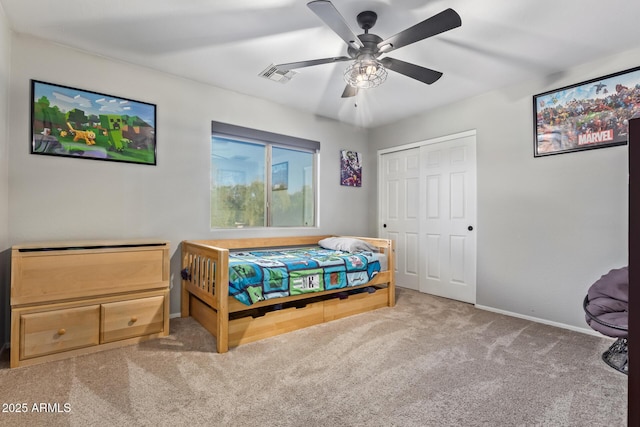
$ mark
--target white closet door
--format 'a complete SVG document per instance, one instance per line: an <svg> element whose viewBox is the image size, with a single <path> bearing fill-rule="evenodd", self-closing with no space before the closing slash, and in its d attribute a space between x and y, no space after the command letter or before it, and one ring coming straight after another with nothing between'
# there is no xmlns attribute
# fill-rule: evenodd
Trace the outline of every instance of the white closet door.
<svg viewBox="0 0 640 427"><path fill-rule="evenodd" d="M396 240L396 285L436 295L471 303L475 303L476 287L476 145L475 131L387 150L379 155L380 169L380 183L379 236Z"/></svg>
<svg viewBox="0 0 640 427"><path fill-rule="evenodd" d="M422 194L420 206L421 217L420 224L420 244L423 251L423 272L420 284L420 291L475 304L476 288L476 176L475 135L449 141L421 146L421 188Z"/></svg>
<svg viewBox="0 0 640 427"><path fill-rule="evenodd" d="M396 285L419 290L419 267L420 263L419 252L419 205L418 201L420 181L420 152L418 148L398 151L381 156L381 177L382 181L381 192L381 217L382 221L379 236L394 240L396 248Z"/></svg>

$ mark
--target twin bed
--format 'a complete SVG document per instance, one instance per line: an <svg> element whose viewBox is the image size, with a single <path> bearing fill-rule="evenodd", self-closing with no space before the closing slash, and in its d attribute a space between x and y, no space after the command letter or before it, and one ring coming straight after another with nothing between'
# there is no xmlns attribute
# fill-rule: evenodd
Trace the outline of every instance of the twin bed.
<svg viewBox="0 0 640 427"><path fill-rule="evenodd" d="M222 354L232 347L359 313L395 305L394 249L392 240L360 237L305 236L297 237L182 241L182 283L181 316L194 318L216 337L217 351Z"/></svg>

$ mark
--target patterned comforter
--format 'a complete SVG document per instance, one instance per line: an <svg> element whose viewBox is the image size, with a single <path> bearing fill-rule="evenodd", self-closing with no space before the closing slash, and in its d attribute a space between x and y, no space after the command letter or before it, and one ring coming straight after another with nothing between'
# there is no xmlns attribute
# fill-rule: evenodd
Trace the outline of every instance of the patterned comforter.
<svg viewBox="0 0 640 427"><path fill-rule="evenodd" d="M366 251L351 253L321 248L320 246L304 248L234 252L229 253L229 294L248 306L262 300L286 296L350 287L368 283L380 270L380 263L375 253Z"/></svg>

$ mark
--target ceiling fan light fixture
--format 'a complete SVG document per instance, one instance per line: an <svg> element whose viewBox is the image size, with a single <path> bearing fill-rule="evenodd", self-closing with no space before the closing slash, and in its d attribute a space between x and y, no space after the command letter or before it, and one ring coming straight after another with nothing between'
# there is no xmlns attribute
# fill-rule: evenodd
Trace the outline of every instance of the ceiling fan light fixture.
<svg viewBox="0 0 640 427"><path fill-rule="evenodd" d="M386 80L387 72L381 62L371 57L366 58L357 59L344 71L344 79L350 86L362 89L374 88L380 85Z"/></svg>

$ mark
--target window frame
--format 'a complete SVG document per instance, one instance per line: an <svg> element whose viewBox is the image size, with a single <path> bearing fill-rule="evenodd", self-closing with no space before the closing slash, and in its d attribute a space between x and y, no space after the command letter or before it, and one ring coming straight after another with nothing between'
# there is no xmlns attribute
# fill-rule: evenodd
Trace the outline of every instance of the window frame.
<svg viewBox="0 0 640 427"><path fill-rule="evenodd" d="M265 214L266 225L246 228L250 229L273 228L317 228L319 224L319 196L318 183L320 142L251 128L214 121L212 121L211 138L218 137L249 143L261 145L265 147ZM313 171L312 175L313 209L313 224L308 226L293 225L289 226L273 226L272 212L271 208L272 202L272 167L273 163L272 152L273 147L311 153ZM211 210L209 218L210 230L225 230L238 229L233 227L214 226L211 222ZM212 144L210 139L210 160L213 155ZM211 183L211 169L208 176ZM210 207L211 205L211 192L210 194Z"/></svg>

